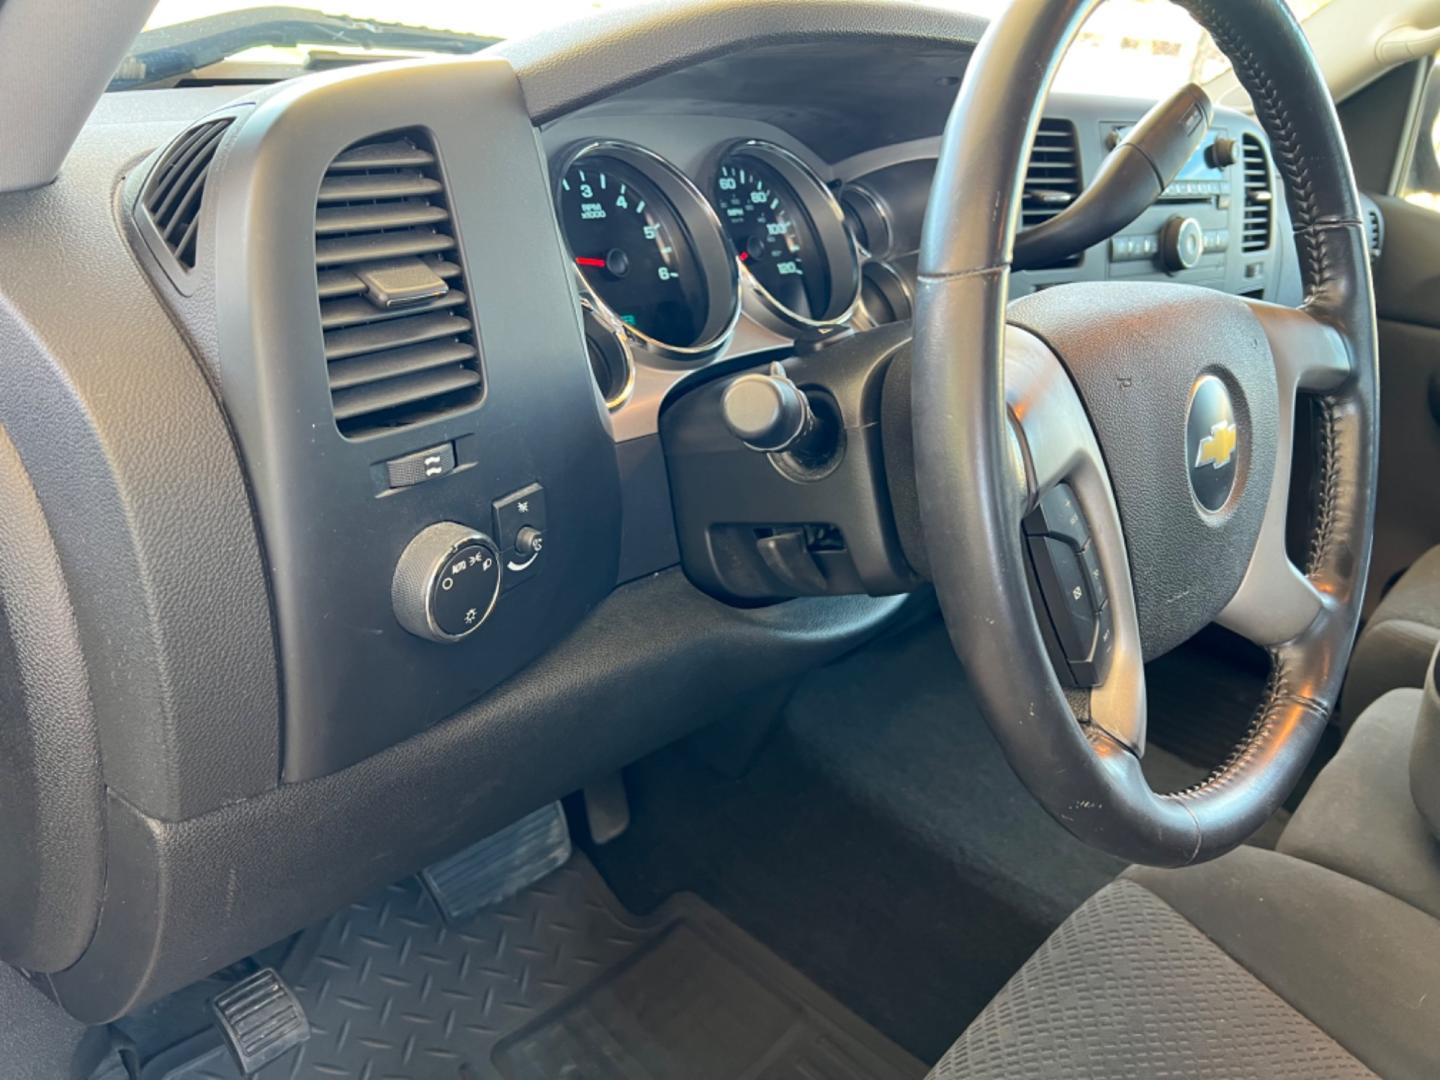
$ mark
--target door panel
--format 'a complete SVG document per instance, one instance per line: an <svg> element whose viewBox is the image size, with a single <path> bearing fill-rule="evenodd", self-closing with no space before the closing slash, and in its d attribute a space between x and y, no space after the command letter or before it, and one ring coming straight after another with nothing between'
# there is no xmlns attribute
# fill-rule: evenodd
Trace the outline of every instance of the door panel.
<svg viewBox="0 0 1440 1080"><path fill-rule="evenodd" d="M1381 369L1381 432L1380 479L1374 554L1367 607L1373 608L1385 587L1428 548L1440 542L1440 213L1390 196L1375 199L1385 218L1385 244L1375 275Z"/></svg>

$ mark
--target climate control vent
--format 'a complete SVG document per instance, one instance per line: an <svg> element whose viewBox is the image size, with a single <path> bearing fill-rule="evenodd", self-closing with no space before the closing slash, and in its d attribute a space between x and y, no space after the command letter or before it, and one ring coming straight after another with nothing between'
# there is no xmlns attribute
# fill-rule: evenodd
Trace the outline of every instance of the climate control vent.
<svg viewBox="0 0 1440 1080"><path fill-rule="evenodd" d="M1378 260L1383 252L1384 230L1383 219L1378 207L1364 200L1363 207L1366 223L1366 228L1369 251L1372 260Z"/></svg>
<svg viewBox="0 0 1440 1080"><path fill-rule="evenodd" d="M151 172L141 195L141 204L160 241L184 271L193 270L195 265L199 217L207 176L222 137L232 120L225 118L200 124L184 133L169 149Z"/></svg>
<svg viewBox="0 0 1440 1080"><path fill-rule="evenodd" d="M1242 252L1258 252L1270 248L1273 220L1274 194L1269 163L1262 142L1255 135L1245 134L1242 140L1242 158L1244 193L1244 204L1242 238Z"/></svg>
<svg viewBox="0 0 1440 1080"><path fill-rule="evenodd" d="M1078 197L1082 189L1082 182L1075 125L1067 120L1042 119L1032 149L1025 176L1020 227L1024 229L1035 227L1056 216ZM1077 254L1051 265L1063 267L1078 265L1081 257Z"/></svg>
<svg viewBox="0 0 1440 1080"><path fill-rule="evenodd" d="M435 148L425 133L414 130L390 133L353 144L334 159L321 184L315 218L315 246L320 313L335 421L344 436L358 437L425 421L473 406L481 398L482 382L477 341L460 254Z"/></svg>

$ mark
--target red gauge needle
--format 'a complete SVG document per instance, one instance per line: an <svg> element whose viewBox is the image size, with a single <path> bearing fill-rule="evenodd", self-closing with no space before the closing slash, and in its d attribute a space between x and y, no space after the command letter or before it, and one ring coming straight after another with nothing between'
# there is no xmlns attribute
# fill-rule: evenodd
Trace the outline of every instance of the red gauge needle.
<svg viewBox="0 0 1440 1080"><path fill-rule="evenodd" d="M604 258L590 257L575 257L574 261L578 265L584 267L604 268L608 264Z"/></svg>

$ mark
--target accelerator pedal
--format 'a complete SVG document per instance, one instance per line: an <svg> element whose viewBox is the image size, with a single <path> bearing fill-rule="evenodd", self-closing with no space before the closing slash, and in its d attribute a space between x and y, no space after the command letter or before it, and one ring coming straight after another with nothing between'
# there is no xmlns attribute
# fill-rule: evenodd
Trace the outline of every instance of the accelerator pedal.
<svg viewBox="0 0 1440 1080"><path fill-rule="evenodd" d="M311 1028L303 1006L278 973L273 968L264 968L216 996L211 1003L216 1025L242 1076L250 1076L311 1037Z"/></svg>
<svg viewBox="0 0 1440 1080"><path fill-rule="evenodd" d="M483 909L513 897L570 860L571 841L562 805L556 800L451 857L427 866L419 876L447 923L462 924Z"/></svg>

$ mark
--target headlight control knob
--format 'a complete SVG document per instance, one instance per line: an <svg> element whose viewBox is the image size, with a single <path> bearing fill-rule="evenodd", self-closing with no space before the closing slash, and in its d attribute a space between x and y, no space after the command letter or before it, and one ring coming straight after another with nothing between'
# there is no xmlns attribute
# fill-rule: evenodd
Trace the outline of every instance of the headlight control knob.
<svg viewBox="0 0 1440 1080"><path fill-rule="evenodd" d="M445 643L460 641L479 628L491 614L500 590L501 561L498 549L491 539L471 527L452 522L443 522L427 527L409 543L399 559L392 583L392 601L398 622L408 631L430 641Z"/></svg>

